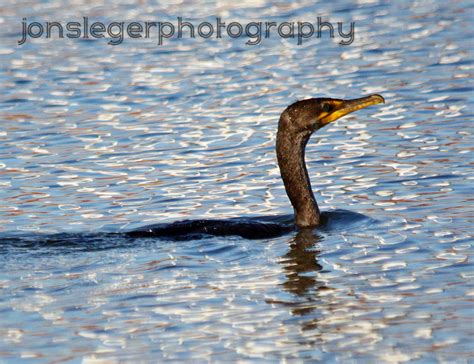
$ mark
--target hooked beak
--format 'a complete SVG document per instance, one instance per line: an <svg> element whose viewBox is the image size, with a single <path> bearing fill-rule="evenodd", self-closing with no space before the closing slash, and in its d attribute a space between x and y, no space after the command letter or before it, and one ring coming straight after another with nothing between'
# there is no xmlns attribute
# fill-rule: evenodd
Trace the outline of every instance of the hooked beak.
<svg viewBox="0 0 474 364"><path fill-rule="evenodd" d="M378 104L385 103L384 99L381 95L375 94L369 96L356 99L348 100L340 100L334 99L329 101L332 105L332 110L324 114L319 116L320 124L322 127L348 114L361 109L365 108L369 106Z"/></svg>

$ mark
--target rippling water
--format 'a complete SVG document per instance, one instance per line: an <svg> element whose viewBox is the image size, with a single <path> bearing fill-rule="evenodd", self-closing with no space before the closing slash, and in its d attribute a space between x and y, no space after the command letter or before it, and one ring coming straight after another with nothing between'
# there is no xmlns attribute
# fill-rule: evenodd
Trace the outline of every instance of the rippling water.
<svg viewBox="0 0 474 364"><path fill-rule="evenodd" d="M0 141L0 361L37 358L47 361L178 360L220 361L286 359L391 362L469 362L473 357L473 283L472 251L474 215L472 205L473 27L473 5L469 2L382 2L282 3L242 1L236 6L219 2L128 5L127 1L94 5L78 0L66 5L59 2L3 2L1 6ZM306 148L310 177L322 210L350 210L323 229L264 240L249 240L233 237L174 242L165 240L112 238L104 233L124 231L148 224L184 219L242 217L291 214L274 155L275 132L280 112L294 100L319 96L352 98L371 93L384 94L387 104L358 112L318 132ZM311 39L298 47L295 40L273 37L254 47L245 45L246 39L173 39L158 47L155 40L126 40L121 46L109 46L106 41L34 39L19 47L22 17L32 21L72 21L85 16L108 22L183 18L197 22L217 16L230 20L316 21L318 15L332 21L355 22L356 39L351 46L338 46L339 39Z"/></svg>

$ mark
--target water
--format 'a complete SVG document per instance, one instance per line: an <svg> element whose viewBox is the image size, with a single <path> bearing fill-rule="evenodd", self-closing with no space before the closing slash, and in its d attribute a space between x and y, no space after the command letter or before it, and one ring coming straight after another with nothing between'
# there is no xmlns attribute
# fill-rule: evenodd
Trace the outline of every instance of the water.
<svg viewBox="0 0 474 364"><path fill-rule="evenodd" d="M473 285L472 250L474 217L472 206L473 23L473 6L468 2L383 2L273 3L264 0L234 5L219 3L153 5L116 2L94 6L78 1L65 6L58 2L27 3L2 2L0 156L0 362L37 360L43 362L167 360L228 361L265 361L269 360L403 362L469 362L473 357ZM321 209L350 211L327 228L270 239L248 240L235 237L201 239L183 242L148 239L111 238L104 233L125 231L152 223L189 219L291 214L273 153L278 114L293 100L318 96L354 98L373 93L381 93L388 103L363 110L316 133L307 148L307 163ZM22 21L74 21L84 16L109 22L184 18L195 23L218 16L228 21L315 21L318 15L334 23L355 21L355 42L349 46L340 46L338 37L307 40L299 47L294 39L282 40L274 35L257 46L244 45L247 39L172 39L157 47L155 39L125 40L121 46L107 46L107 40L34 39L18 47Z"/></svg>

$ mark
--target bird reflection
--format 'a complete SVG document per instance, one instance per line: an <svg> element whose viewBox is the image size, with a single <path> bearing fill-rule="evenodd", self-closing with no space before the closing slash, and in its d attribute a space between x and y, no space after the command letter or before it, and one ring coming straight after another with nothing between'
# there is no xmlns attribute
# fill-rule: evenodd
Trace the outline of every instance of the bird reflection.
<svg viewBox="0 0 474 364"><path fill-rule="evenodd" d="M317 256L320 252L317 244L322 238L311 229L301 229L288 245L290 249L281 261L287 280L282 285L284 290L300 298L290 302L284 302L280 301L279 303L290 307L293 314L302 316L311 312L317 307L318 295L318 291L326 288L322 282L318 282L316 272L321 271L322 267L318 262Z"/></svg>

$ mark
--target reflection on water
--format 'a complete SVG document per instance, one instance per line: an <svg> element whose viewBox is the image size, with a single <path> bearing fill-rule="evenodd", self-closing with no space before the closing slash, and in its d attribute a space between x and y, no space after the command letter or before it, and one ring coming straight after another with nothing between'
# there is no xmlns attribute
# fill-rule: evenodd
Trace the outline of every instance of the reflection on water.
<svg viewBox="0 0 474 364"><path fill-rule="evenodd" d="M323 282L319 282L316 273L324 268L318 262L318 257L319 252L317 244L322 238L309 229L305 229L298 232L295 237L289 244L290 250L284 256L281 262L288 280L282 284L284 289L298 298L297 300L293 299L286 302L283 301L277 302L290 308L292 315L301 316L307 315L313 312L318 306L318 294L320 290L328 289ZM317 318L311 318L309 322L302 321L302 330L309 330L317 328Z"/></svg>
<svg viewBox="0 0 474 364"><path fill-rule="evenodd" d="M472 174L473 63L472 4L465 2L347 2L316 3L303 0L290 5L262 0L238 5L205 3L131 4L118 2L95 5L79 1L68 4L3 2L1 14L0 75L0 278L0 361L40 358L46 361L160 361L197 359L203 361L272 360L402 362L469 362L472 358L472 250L474 215L471 208ZM387 104L349 116L318 132L307 146L308 169L318 202L324 211L333 211L327 225L315 231L300 231L269 239L248 240L233 236L177 241L126 237L119 233L146 225L190 219L289 215L291 210L280 178L274 151L276 125L281 111L296 99L318 96L351 98L374 93L384 94ZM138 21L179 16L197 22L220 15L224 20L314 21L319 14L333 22L355 22L355 42L344 48L324 34L301 45L273 36L253 48L238 40L172 39L160 48L151 40L128 40L114 48L101 41L37 39L18 47L22 20L76 20L79 13L106 21Z"/></svg>
<svg viewBox="0 0 474 364"><path fill-rule="evenodd" d="M315 235L314 231L305 229L298 232L295 238L290 243L290 251L284 257L282 263L288 279L283 285L287 291L303 298L307 298L311 300L312 295L317 294L317 290L322 287L317 287L317 279L312 275L316 272L322 269L322 265L318 264L317 258L318 252L316 244L322 238Z"/></svg>

